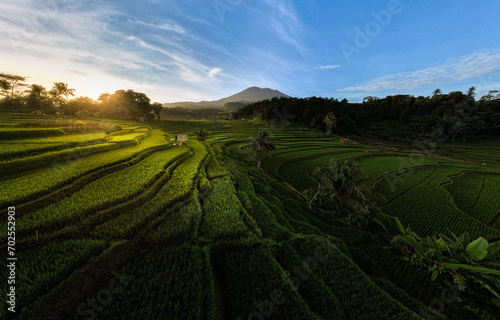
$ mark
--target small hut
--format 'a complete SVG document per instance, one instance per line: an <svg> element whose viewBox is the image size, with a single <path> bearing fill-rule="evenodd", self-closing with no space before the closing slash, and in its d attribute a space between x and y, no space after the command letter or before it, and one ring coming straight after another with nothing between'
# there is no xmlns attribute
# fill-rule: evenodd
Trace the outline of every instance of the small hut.
<svg viewBox="0 0 500 320"><path fill-rule="evenodd" d="M343 138L342 140L341 138L340 144L349 144L353 142L349 139Z"/></svg>
<svg viewBox="0 0 500 320"><path fill-rule="evenodd" d="M188 141L188 136L186 135L176 135L175 138L170 139L171 142L175 141L174 145L179 145L180 147L183 143Z"/></svg>

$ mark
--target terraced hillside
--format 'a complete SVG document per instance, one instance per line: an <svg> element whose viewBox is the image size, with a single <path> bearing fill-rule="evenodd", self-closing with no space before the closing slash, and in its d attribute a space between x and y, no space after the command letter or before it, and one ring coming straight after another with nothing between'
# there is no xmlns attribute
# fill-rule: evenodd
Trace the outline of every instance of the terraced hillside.
<svg viewBox="0 0 500 320"><path fill-rule="evenodd" d="M354 143L342 144L340 136L329 139L300 139L283 142L278 135L276 139L277 151L269 158L265 160L262 166L265 170L277 178L287 182L301 190L316 186L318 182L311 177L311 171L318 167L327 166L331 160L354 159L374 182L372 186L374 190L383 194L387 200L383 207L385 214L399 217L405 225L410 225L414 231L424 235L438 233L469 231L472 237L484 236L491 239L500 237L497 215L500 211L500 205L497 201L500 172L500 157L497 143L493 141L485 142L478 146L468 148L445 145L429 154L424 154L418 150L411 152L401 152ZM483 153L490 155L485 160L477 161Z"/></svg>
<svg viewBox="0 0 500 320"><path fill-rule="evenodd" d="M121 130L110 133L67 134L61 129L40 137L24 134L13 140L7 132L22 131L11 117L3 122L0 138L1 202L3 208L15 206L16 218L17 296L18 312L14 315L2 307L0 317L10 319L392 319L417 319L431 316L441 319L477 319L476 314L460 302L446 303L439 312L431 310L442 295L441 289L428 275L402 259L390 245L384 232L369 232L344 223L332 215L310 210L298 192L317 183L308 175L315 167L326 165L333 159L355 158L375 181L373 186L389 199L384 209L387 214L396 216L420 233L471 230L471 234L498 238L498 215L493 215L499 203L487 201L496 193L498 161L493 159L486 167L470 162L451 161L438 157L415 157L357 144L340 144L340 137L326 138L320 134L294 126L269 128L278 150L263 162L261 172L239 150L239 146L263 127L245 122L166 122L150 128L144 125L121 123ZM213 134L207 142L198 142L191 133L198 127L208 128ZM189 134L189 143L174 147L169 140L176 134ZM384 223L394 233L393 220L386 216ZM2 256L6 256L6 242L2 239ZM460 184L475 185L469 192ZM8 224L3 219L0 230L6 230ZM7 278L7 270L2 268L2 279ZM445 209L438 211L437 203Z"/></svg>

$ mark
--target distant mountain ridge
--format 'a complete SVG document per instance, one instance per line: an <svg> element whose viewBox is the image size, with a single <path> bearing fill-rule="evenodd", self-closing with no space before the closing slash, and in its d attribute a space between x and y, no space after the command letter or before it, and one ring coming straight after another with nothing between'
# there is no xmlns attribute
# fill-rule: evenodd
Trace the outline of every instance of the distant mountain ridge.
<svg viewBox="0 0 500 320"><path fill-rule="evenodd" d="M214 101L188 102L184 102L164 103L162 107L169 108L175 108L179 107L184 108L191 109L210 108L208 107L217 108L222 108L226 105L226 109L236 109L245 105L264 100L271 99L275 97L289 97L289 96L279 91L268 88L262 88L253 86L255 87L250 87L240 92L225 98Z"/></svg>

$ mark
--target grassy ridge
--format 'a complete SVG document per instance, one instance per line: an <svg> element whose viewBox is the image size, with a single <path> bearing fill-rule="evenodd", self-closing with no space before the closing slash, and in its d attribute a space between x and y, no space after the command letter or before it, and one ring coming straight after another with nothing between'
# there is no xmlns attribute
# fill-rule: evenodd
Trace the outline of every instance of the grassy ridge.
<svg viewBox="0 0 500 320"><path fill-rule="evenodd" d="M186 150L176 148L167 150L159 151L134 165L106 176L91 183L72 195L42 209L22 217L20 221L22 227L17 230L20 232L28 232L37 229L44 231L53 226L57 228L67 224L73 223L91 213L125 200L136 195L146 188L165 171L169 164L172 164L174 159L182 155ZM133 185L129 181L134 181Z"/></svg>
<svg viewBox="0 0 500 320"><path fill-rule="evenodd" d="M140 226L144 225L153 216L158 215L162 215L168 212L169 207L176 203L188 199L196 181L197 174L203 160L206 156L206 150L204 146L198 143L192 143L193 155L180 163L171 174L168 181L150 200L139 207L127 212L123 212L120 216L97 227L92 233L95 237L101 237L122 238L132 236Z"/></svg>
<svg viewBox="0 0 500 320"><path fill-rule="evenodd" d="M0 186L0 203L4 206L8 203L9 205L18 203L19 204L35 199L42 194L52 191L71 182L80 177L98 170L104 167L113 165L120 162L129 160L141 151L164 144L166 144L163 134L160 130L153 130L148 138L144 139L141 144L137 145L129 146L124 145L116 150L107 150L107 152L92 155L75 153L72 157L67 157L51 163L50 167L42 168L32 173L26 174L20 177L4 181Z"/></svg>

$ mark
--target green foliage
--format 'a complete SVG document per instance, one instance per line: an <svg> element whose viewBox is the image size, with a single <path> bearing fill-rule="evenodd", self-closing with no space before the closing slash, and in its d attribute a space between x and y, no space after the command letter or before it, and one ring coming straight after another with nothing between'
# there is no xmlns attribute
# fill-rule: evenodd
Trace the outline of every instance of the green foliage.
<svg viewBox="0 0 500 320"><path fill-rule="evenodd" d="M245 145L241 148L245 153L247 155L256 162L257 165L260 169L261 162L264 157L271 151L276 149L275 145L273 144L273 140L270 136L268 132L263 130L260 130L255 137L250 138Z"/></svg>
<svg viewBox="0 0 500 320"><path fill-rule="evenodd" d="M393 241L400 240L406 243L415 252L411 259L420 266L427 269L432 273L430 280L434 281L441 274L451 275L460 286L460 291L464 291L468 294L464 299L470 303L475 304L480 301L480 307L493 314L500 305L500 272L498 268L500 264L495 254L500 248L500 240L490 244L487 240L481 237L471 241L468 233L464 232L458 238L454 233L452 239L442 234L422 238L409 228L404 228L399 219L395 218L401 234L395 237Z"/></svg>
<svg viewBox="0 0 500 320"><path fill-rule="evenodd" d="M329 137L332 133L332 129L336 126L337 119L334 113L332 112L328 112L330 113L327 113L323 121L326 125L326 133Z"/></svg>
<svg viewBox="0 0 500 320"><path fill-rule="evenodd" d="M18 120L1 122L0 141L6 164L13 153L30 168L23 169L26 176L2 177L2 204L16 206L19 263L22 279L18 281L20 318L76 318L75 306L88 297L100 297L107 287L109 270L121 266L136 279L98 313L97 318L112 319L117 317L178 319L259 318L258 311L264 318L309 319L407 319L418 315L442 319L477 319L478 315L467 310L492 306L491 293L479 281L496 290L494 285L485 282L499 274L492 258L498 255L500 243L488 240L497 237L493 231L482 233L485 223L473 219L453 206L462 207L458 194L444 185L453 176L474 167L449 160L398 156L392 150L382 157L382 148L357 145L339 145L340 137L325 138L323 133L300 130L302 126L290 125L273 131L273 144L279 149L262 162L262 168L302 190L294 178L299 176L316 184L307 174L318 165L329 165L327 161L358 157L360 165L373 178L380 178L373 191L383 191L393 201L385 207L393 214L403 207L402 221L414 223L418 230L450 227L453 232L469 230L472 236L421 238L422 259L414 258L415 264L406 263L387 243L386 235L350 226L326 209L318 189L307 195L309 203L283 183L243 161L246 157L239 149L255 131L255 126L244 121L206 122L173 122L157 123L167 131L151 130L138 123L111 122L121 127L109 133L107 141L102 134L50 136L35 138L36 127L15 141L2 138L2 131L14 137ZM484 217L494 217L484 212L495 207L496 176L468 180L468 174L451 179L464 185L480 183L461 195L475 199L462 201L468 207L483 210ZM468 302L449 304L441 314L433 313L428 306L441 294L440 279L454 276L467 291L476 290ZM171 148L163 137L193 131L201 126L211 130L214 140L209 143L190 142L188 146ZM460 146L462 154L493 159L500 155L496 150L500 144L491 141L474 147ZM77 154L76 148L108 143L116 146L93 154ZM48 161L58 150L76 156L57 163ZM376 215L391 233L399 227L384 215ZM417 271L418 265L438 266L428 275ZM393 191L387 180L400 176ZM493 161L480 172L495 172ZM410 253L410 246L400 241L398 248ZM40 243L35 244L34 229L39 229ZM422 212L427 200L434 211ZM322 210L310 208L315 201ZM438 264L439 255L448 261ZM366 180L366 187L372 186L372 180ZM448 247L458 258L451 258ZM400 223L401 232L408 230Z"/></svg>
<svg viewBox="0 0 500 320"><path fill-rule="evenodd" d="M332 161L329 167L323 168L318 168L313 172L313 176L320 182L317 192L321 193L324 197L326 205L330 205L335 210L346 215L350 223L365 223L370 219L372 214L376 212L380 212L380 210L374 201L383 201L382 195L374 192L368 187L369 180L359 166L353 160L342 160L340 161Z"/></svg>
<svg viewBox="0 0 500 320"><path fill-rule="evenodd" d="M206 141L206 139L210 136L210 132L205 128L202 129L198 128L192 133L194 133L199 141Z"/></svg>
<svg viewBox="0 0 500 320"><path fill-rule="evenodd" d="M445 95L438 91L431 97L416 97L409 95L400 95L388 96L384 98L368 97L361 103L349 103L346 99L342 101L317 97L301 98L284 98L261 101L242 108L235 114L235 118L252 118L256 115L260 115L260 119L267 120L274 118L273 110L286 110L289 115L298 115L298 120L303 124L310 124L314 127L324 129L326 124L326 133L330 133L332 127L322 121L333 111L336 117L335 126L338 132L345 134L360 134L400 141L429 140L429 144L443 142L435 136L436 128L443 130L443 137L451 139L475 139L481 136L494 136L499 134L498 123L500 98L496 90L476 101L473 90L465 94L461 92L451 92ZM374 130L373 125L382 125L381 130ZM387 123L392 125L383 125Z"/></svg>
<svg viewBox="0 0 500 320"><path fill-rule="evenodd" d="M332 159L338 160L338 161L364 155L366 155L366 152L361 150L356 151L356 149L343 151L341 149L337 149L340 151L334 151L326 153L316 149L316 153L310 153L309 156L302 158L291 159L281 164L277 169L277 173L288 182L295 186L301 190L318 186L318 181L312 176L312 172L318 167L326 167L331 164ZM301 150L296 152L300 154Z"/></svg>
<svg viewBox="0 0 500 320"><path fill-rule="evenodd" d="M308 205L308 208L311 209L319 203L320 206L321 204L320 205L321 196L321 192L313 189L308 189L303 192L305 199Z"/></svg>

